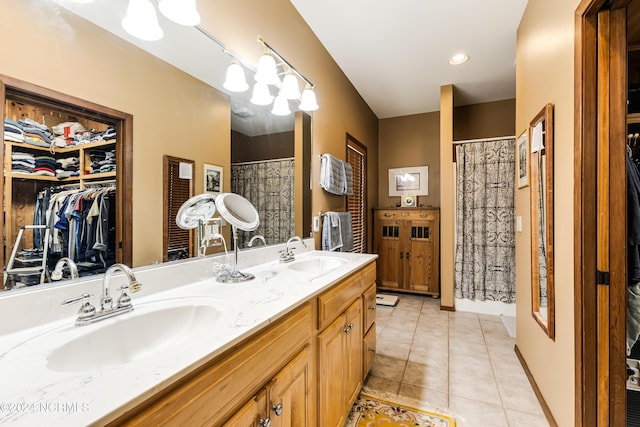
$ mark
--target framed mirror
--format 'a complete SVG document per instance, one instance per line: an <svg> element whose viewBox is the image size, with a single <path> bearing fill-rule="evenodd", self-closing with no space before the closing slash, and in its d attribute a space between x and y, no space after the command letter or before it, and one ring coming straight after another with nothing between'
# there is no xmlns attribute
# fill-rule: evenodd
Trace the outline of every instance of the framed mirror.
<svg viewBox="0 0 640 427"><path fill-rule="evenodd" d="M553 220L554 211L553 204L554 171L553 152L553 104L547 104L536 116L531 122L529 128L529 138L531 145L530 172L531 243L532 316L552 340L555 335L554 282L553 245L554 241Z"/></svg>

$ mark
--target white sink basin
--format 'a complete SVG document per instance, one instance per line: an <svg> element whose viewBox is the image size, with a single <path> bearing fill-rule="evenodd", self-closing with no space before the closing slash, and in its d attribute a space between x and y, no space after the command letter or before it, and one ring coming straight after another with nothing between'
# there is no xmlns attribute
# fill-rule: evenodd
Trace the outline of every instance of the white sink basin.
<svg viewBox="0 0 640 427"><path fill-rule="evenodd" d="M345 264L347 261L343 259L335 257L315 257L313 258L296 261L288 266L288 268L296 271L313 273L320 272L326 272L337 268Z"/></svg>
<svg viewBox="0 0 640 427"><path fill-rule="evenodd" d="M132 362L184 345L190 340L203 340L216 324L227 317L225 312L229 312L219 300L194 299L185 300L181 299L163 301L145 304L135 308L132 312L101 321L91 325L77 327L79 334L53 350L47 355L47 365L50 370L64 372L80 372L97 370Z"/></svg>

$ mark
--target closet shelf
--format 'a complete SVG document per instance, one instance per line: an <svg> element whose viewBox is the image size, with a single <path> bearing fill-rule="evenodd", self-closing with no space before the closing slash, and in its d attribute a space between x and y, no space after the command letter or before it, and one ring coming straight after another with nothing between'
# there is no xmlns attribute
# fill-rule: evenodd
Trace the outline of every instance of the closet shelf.
<svg viewBox="0 0 640 427"><path fill-rule="evenodd" d="M7 174L5 174L13 179L34 180L41 181L64 182L80 182L80 177L69 177L64 179L60 179L56 177L41 175L35 175L27 173L14 172Z"/></svg>
<svg viewBox="0 0 640 427"><path fill-rule="evenodd" d="M116 173L115 171L113 172L107 172L90 174L82 175L82 179L85 180L101 179L108 178L114 178L116 177Z"/></svg>

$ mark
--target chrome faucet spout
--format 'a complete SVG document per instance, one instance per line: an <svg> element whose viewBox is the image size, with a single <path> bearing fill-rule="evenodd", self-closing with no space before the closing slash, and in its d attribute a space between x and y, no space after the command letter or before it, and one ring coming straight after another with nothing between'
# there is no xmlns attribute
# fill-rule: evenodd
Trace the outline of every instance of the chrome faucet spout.
<svg viewBox="0 0 640 427"><path fill-rule="evenodd" d="M57 262L54 269L51 273L51 279L56 281L62 279L63 275L63 269L66 264L68 268L71 278L71 279L75 279L79 277L77 266L74 261L67 257L61 257Z"/></svg>
<svg viewBox="0 0 640 427"><path fill-rule="evenodd" d="M293 236L286 241L285 248L281 253L280 258L280 263L286 263L291 262L295 260L295 256L294 255L289 248L289 245L294 242L299 241L305 249L307 246L302 239L298 236Z"/></svg>
<svg viewBox="0 0 640 427"><path fill-rule="evenodd" d="M254 235L250 240L247 245L248 247L252 247L253 246L255 241L258 240L260 240L265 247L267 245L264 236L260 235Z"/></svg>
<svg viewBox="0 0 640 427"><path fill-rule="evenodd" d="M102 310L109 310L113 308L113 300L110 294L110 282L111 278L115 272L120 271L125 274L128 280L128 288L131 288L131 286L137 284L137 281L133 272L129 267L123 264L116 263L110 266L105 273L103 281L101 302L101 306Z"/></svg>

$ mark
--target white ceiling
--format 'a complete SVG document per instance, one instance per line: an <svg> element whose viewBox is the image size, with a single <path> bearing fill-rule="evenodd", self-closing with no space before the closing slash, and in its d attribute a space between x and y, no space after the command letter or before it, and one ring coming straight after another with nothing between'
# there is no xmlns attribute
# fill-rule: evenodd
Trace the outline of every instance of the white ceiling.
<svg viewBox="0 0 640 427"><path fill-rule="evenodd" d="M378 118L387 118L440 110L440 86L453 83L456 88L456 106L515 98L516 31L528 0L290 0ZM448 63L449 57L462 51L471 58L466 64L453 66Z"/></svg>

